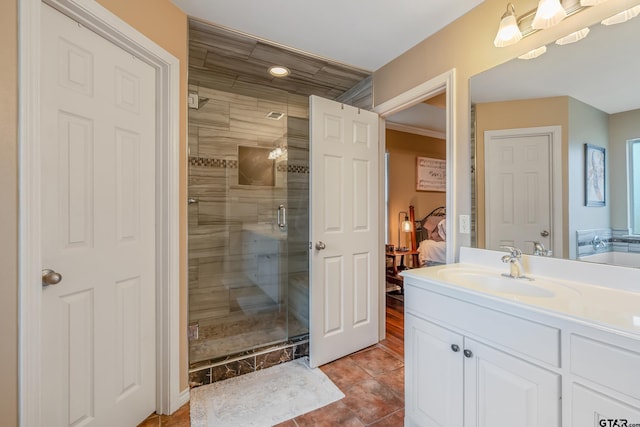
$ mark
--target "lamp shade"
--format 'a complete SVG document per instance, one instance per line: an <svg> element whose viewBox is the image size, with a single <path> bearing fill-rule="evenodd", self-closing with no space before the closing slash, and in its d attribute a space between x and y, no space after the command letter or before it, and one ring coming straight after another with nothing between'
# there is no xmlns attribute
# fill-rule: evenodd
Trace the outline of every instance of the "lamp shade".
<svg viewBox="0 0 640 427"><path fill-rule="evenodd" d="M566 12L559 0L540 0L532 25L532 29L545 29L557 24L567 16Z"/></svg>
<svg viewBox="0 0 640 427"><path fill-rule="evenodd" d="M638 5L603 20L601 25L613 25L626 22L627 21L634 18L640 14L640 5Z"/></svg>
<svg viewBox="0 0 640 427"><path fill-rule="evenodd" d="M516 18L514 6L510 3L507 6L507 11L502 15L497 35L494 40L494 46L499 47L505 47L516 43L522 39L522 34L518 26Z"/></svg>
<svg viewBox="0 0 640 427"><path fill-rule="evenodd" d="M547 49L547 47L546 46L542 46L540 47L532 50L518 57L520 59L527 60L536 58L542 55L542 54L546 53Z"/></svg>
<svg viewBox="0 0 640 427"><path fill-rule="evenodd" d="M603 3L608 0L580 0L580 5L584 7L589 6L593 6Z"/></svg>
<svg viewBox="0 0 640 427"><path fill-rule="evenodd" d="M497 47L503 47L515 44L522 39L522 35L520 30L518 27L515 16L509 15L501 20L499 29L497 34L494 40L494 45Z"/></svg>
<svg viewBox="0 0 640 427"><path fill-rule="evenodd" d="M574 43L583 39L588 35L590 31L589 28L584 28L584 29L574 32L566 36L559 39L555 42L558 45L564 45Z"/></svg>

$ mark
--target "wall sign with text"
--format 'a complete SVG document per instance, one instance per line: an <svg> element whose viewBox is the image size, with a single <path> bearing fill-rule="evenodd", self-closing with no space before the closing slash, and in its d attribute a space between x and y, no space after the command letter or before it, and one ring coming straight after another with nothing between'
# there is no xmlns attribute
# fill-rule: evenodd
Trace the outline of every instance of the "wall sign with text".
<svg viewBox="0 0 640 427"><path fill-rule="evenodd" d="M423 157L417 157L417 182L416 191L435 191L446 192L446 160Z"/></svg>

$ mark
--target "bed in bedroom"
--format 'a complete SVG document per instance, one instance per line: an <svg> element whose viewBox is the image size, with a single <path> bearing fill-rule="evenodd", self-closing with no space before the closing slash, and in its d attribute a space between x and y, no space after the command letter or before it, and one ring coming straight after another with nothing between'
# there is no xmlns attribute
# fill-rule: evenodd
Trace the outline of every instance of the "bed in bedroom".
<svg viewBox="0 0 640 427"><path fill-rule="evenodd" d="M446 264L446 208L442 206L433 210L423 218L415 221L415 227L417 250L419 253L420 266L432 266Z"/></svg>

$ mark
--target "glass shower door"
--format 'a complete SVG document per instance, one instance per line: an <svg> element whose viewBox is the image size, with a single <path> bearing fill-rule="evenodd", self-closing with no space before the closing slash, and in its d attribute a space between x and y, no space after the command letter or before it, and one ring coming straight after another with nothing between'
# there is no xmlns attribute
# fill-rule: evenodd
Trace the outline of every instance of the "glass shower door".
<svg viewBox="0 0 640 427"><path fill-rule="evenodd" d="M211 362L285 342L291 337L308 332L308 119L289 116L290 98L286 93L270 91L268 100L260 97L235 94L191 85L200 97L209 99L197 109L190 109L189 232L189 291L190 363ZM296 111L303 111L298 104Z"/></svg>

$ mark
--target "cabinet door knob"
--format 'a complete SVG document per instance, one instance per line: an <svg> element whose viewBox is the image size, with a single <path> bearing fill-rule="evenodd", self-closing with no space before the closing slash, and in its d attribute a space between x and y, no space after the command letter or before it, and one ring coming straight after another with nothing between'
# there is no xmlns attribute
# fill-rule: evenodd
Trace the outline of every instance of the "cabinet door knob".
<svg viewBox="0 0 640 427"><path fill-rule="evenodd" d="M461 349L460 348L457 344L453 344L452 343L451 348L453 352L457 352Z"/></svg>
<svg viewBox="0 0 640 427"><path fill-rule="evenodd" d="M473 354L471 350L465 349L463 353L465 357L470 358L474 355Z"/></svg>

